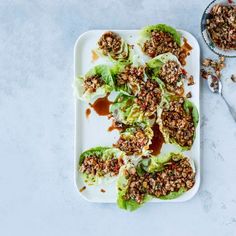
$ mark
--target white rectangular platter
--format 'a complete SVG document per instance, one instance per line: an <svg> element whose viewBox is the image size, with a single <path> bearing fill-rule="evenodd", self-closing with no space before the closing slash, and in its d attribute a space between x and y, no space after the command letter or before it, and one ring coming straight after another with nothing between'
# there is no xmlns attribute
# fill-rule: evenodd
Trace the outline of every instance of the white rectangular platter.
<svg viewBox="0 0 236 236"><path fill-rule="evenodd" d="M108 120L106 116L99 116L91 109L91 115L87 119L85 113L89 105L81 101L76 99L75 104L75 169L75 183L78 190L85 186L86 186L78 171L78 167L79 157L82 152L92 147L99 146L111 146L118 140L119 134L117 131L108 132L108 129L111 124L111 120ZM74 51L74 75L75 77L83 75L94 66L99 64L108 63L107 59L101 58L95 61L92 60L92 50L97 49L97 42L100 37L106 30L93 30L86 32L79 37L75 44ZM199 44L193 35L183 30L178 30L193 48L187 58L187 62L184 68L190 75L193 75L195 83L193 86L185 86L186 93L191 90L192 96L191 101L193 101L200 114L199 99L199 91L200 51ZM152 202L182 202L190 199L197 193L200 183L200 120L196 132L196 138L193 146L190 151L184 152L187 156L193 159L196 169L196 182L193 188L178 198L173 200L165 200L153 199ZM116 202L116 181L111 182L113 183L96 186L87 186L85 191L79 193L85 198L85 199L92 202L111 203ZM139 53L142 53L136 44L137 43L139 31L137 30L111 30L117 33L126 40L129 44L134 45L134 49ZM175 149L174 145L163 144L160 155L164 154ZM104 193L99 190L103 189L107 192ZM149 59L144 57L144 62Z"/></svg>

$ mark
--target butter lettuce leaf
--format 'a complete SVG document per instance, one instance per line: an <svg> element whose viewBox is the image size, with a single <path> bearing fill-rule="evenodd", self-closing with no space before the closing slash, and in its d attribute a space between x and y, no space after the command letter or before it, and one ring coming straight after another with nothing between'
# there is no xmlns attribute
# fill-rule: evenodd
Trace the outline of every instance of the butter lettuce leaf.
<svg viewBox="0 0 236 236"><path fill-rule="evenodd" d="M79 76L75 78L74 87L75 94L78 99L88 101L94 100L99 97L103 97L108 93L115 89L114 88L114 83L112 75L111 68L107 65L97 65L91 69L86 73L84 77ZM93 76L96 75L100 76L104 83L101 87L97 88L96 92L91 93L87 91L85 91L84 84L84 80L88 77Z"/></svg>
<svg viewBox="0 0 236 236"><path fill-rule="evenodd" d="M126 200L124 197L127 191L128 185L128 178L127 180L124 174L125 169L127 169L133 167L131 164L127 164L126 166L121 167L120 172L117 183L117 203L118 207L124 210L132 211L136 210L142 206L145 203L151 200L153 198L147 194L144 198L142 203L140 204L138 203L133 199Z"/></svg>
<svg viewBox="0 0 236 236"><path fill-rule="evenodd" d="M140 108L134 101L134 97L120 93L116 98L114 102L110 107L110 111L112 115L115 119L117 121L127 125L131 125L143 123L149 123L149 119L145 116L143 111Z"/></svg>
<svg viewBox="0 0 236 236"><path fill-rule="evenodd" d="M142 29L140 34L142 38L147 39L150 37L152 31L156 30L157 31L165 32L171 34L175 42L180 46L181 44L181 35L177 30L172 27L165 24L156 24L158 25L153 25L147 26Z"/></svg>
<svg viewBox="0 0 236 236"><path fill-rule="evenodd" d="M168 132L165 128L162 123L161 116L162 110L159 110L158 118L157 122L159 125L160 131L162 132L165 142L166 143L175 144L180 150L185 151L190 150L191 148L191 146L183 146L179 145L175 139L170 137L169 133ZM195 106L193 102L187 99L185 99L184 102L183 107L186 112L187 113L191 115L192 117L195 129L193 140L194 141L196 134L196 130L199 120L199 115L197 107ZM178 97L176 96L167 96L166 98L166 102L165 106L167 106L168 108L169 104L168 103L174 99L178 99Z"/></svg>
<svg viewBox="0 0 236 236"><path fill-rule="evenodd" d="M80 156L79 161L79 171L82 164L86 157L92 156L96 156L96 158L98 158L105 161L105 160L122 158L122 160L125 156L124 152L123 152L116 148L106 147L99 146L87 150L83 152ZM97 174L94 175L81 172L81 175L84 180L84 182L88 184L89 185L96 185L100 183L104 180L105 182L109 182L114 177L106 176L100 176Z"/></svg>

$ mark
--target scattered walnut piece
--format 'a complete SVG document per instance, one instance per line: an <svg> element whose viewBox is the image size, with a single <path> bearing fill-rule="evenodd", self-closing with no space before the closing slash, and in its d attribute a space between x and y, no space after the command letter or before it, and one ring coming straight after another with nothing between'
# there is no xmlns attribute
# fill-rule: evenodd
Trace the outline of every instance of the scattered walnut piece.
<svg viewBox="0 0 236 236"><path fill-rule="evenodd" d="M187 98L191 98L192 96L192 94L190 90L186 95Z"/></svg>
<svg viewBox="0 0 236 236"><path fill-rule="evenodd" d="M212 61L213 60L207 58L203 60L202 63L203 66L207 67L211 65Z"/></svg>
<svg viewBox="0 0 236 236"><path fill-rule="evenodd" d="M236 82L236 74L232 74L231 76L231 80L234 82Z"/></svg>
<svg viewBox="0 0 236 236"><path fill-rule="evenodd" d="M201 77L205 79L207 79L209 74L208 73L206 70L202 69L201 70Z"/></svg>
<svg viewBox="0 0 236 236"><path fill-rule="evenodd" d="M207 72L205 69L201 69L201 76L205 79L207 79L208 75L215 75L219 78L221 78L221 72L222 70L225 66L224 61L225 63L225 57L221 56L220 56L218 60L214 60L207 58L202 61L202 66L206 68L210 68L209 69Z"/></svg>
<svg viewBox="0 0 236 236"><path fill-rule="evenodd" d="M195 81L194 83L194 79L192 75L188 78L188 86L194 85Z"/></svg>
<svg viewBox="0 0 236 236"><path fill-rule="evenodd" d="M86 186L84 186L78 191L83 192L86 188Z"/></svg>
<svg viewBox="0 0 236 236"><path fill-rule="evenodd" d="M103 193L107 192L105 191L107 190L101 189L99 190Z"/></svg>

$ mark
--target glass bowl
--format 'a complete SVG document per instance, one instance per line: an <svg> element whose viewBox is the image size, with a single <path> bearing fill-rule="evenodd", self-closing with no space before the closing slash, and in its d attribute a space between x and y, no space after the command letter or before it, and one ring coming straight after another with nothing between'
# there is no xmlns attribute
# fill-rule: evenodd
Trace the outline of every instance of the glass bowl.
<svg viewBox="0 0 236 236"><path fill-rule="evenodd" d="M216 46L212 40L208 31L206 27L206 20L210 18L210 12L213 6L217 4L230 5L235 5L235 3L231 0L226 1L218 0L214 0L207 6L202 16L201 23L201 30L202 36L205 42L210 49L212 51L220 56L229 57L236 57L236 50L224 50Z"/></svg>

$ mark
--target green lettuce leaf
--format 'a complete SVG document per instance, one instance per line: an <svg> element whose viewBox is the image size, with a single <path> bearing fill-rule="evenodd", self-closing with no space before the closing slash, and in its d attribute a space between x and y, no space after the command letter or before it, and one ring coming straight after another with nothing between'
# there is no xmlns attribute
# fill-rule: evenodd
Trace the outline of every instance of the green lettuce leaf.
<svg viewBox="0 0 236 236"><path fill-rule="evenodd" d="M78 76L80 77L75 78L74 86L75 94L77 98L83 100L90 101L99 97L102 97L113 90L115 86L114 83L111 70L109 66L107 65L97 65L87 72L84 77ZM101 76L102 80L104 81L104 85L103 85L99 88L94 93L90 93L84 89L84 82L83 82L86 77L92 76L95 75Z"/></svg>
<svg viewBox="0 0 236 236"><path fill-rule="evenodd" d="M91 156L95 156L103 160L116 159L120 157L122 158L125 156L124 152L123 152L116 148L104 147L98 146L85 151L80 155L79 162L79 167L81 166L85 158ZM83 173L81 173L82 177L87 184L90 185L96 185L100 183L103 180L109 181L112 177L108 176L101 176Z"/></svg>
<svg viewBox="0 0 236 236"><path fill-rule="evenodd" d="M127 190L128 182L128 181L123 173L125 169L133 167L132 166L131 164L127 164L127 166L123 166L120 170L120 172L117 183L117 187L118 191L117 196L117 203L118 207L125 210L132 211L136 210L142 206L143 204L152 199L152 197L148 195L146 196L145 197L142 203L142 204L137 203L136 201L132 199L126 200L124 198L125 195Z"/></svg>
<svg viewBox="0 0 236 236"><path fill-rule="evenodd" d="M149 152L148 148L151 143L151 141L153 137L153 131L149 125L145 125L143 124L139 126L143 131L148 140L148 143L142 148L140 156L144 155L144 156L148 154ZM128 141L133 139L134 137L135 139L135 134L137 131L137 127L130 127L132 128L128 128L120 134L123 140L128 140Z"/></svg>
<svg viewBox="0 0 236 236"><path fill-rule="evenodd" d="M163 126L161 118L160 119L162 110L160 111L159 111L157 123L159 124L160 130L162 133L166 144L167 143L174 144L182 151L186 151L191 149L191 147L187 146L182 146L177 143L175 139L170 137L168 132ZM187 113L192 115L194 125L195 129L193 140L194 141L196 134L196 130L199 120L199 114L197 109L193 102L187 99L185 99L183 105L184 109ZM168 104L171 100L178 99L178 97L176 96L167 96L166 99L167 102L166 105L168 108Z"/></svg>
<svg viewBox="0 0 236 236"><path fill-rule="evenodd" d="M162 171L165 167L166 164L171 161L178 161L184 158L184 155L181 153L172 152L162 156L152 156L151 158L142 160L138 163L139 169L140 172L140 169L149 173L153 173Z"/></svg>
<svg viewBox="0 0 236 236"><path fill-rule="evenodd" d="M110 107L110 111L115 119L117 121L127 125L131 125L143 123L147 123L149 122L148 118L144 115L143 110L142 112L140 108L134 101L134 97L120 93L116 98L114 102Z"/></svg>
<svg viewBox="0 0 236 236"><path fill-rule="evenodd" d="M125 176L125 171L130 169L131 168L135 167L137 172L140 176L144 175L145 173L149 173L154 174L154 173L163 171L166 167L171 161L178 161L186 157L181 153L176 152L172 152L162 156L151 156L151 158L140 160L136 166L136 168L133 164L129 163L124 166L120 169L119 177L117 183L117 187L118 191L117 196L117 205L122 209L126 210L133 211L139 208L145 203L156 197L146 194L142 203L141 204L137 203L134 199L125 200L124 196L127 193L129 181ZM171 200L177 198L186 192L186 189L182 187L177 191L171 192L165 196L158 197L158 199L165 200ZM194 164L192 160L188 158L189 161L192 167L195 173L195 169Z"/></svg>
<svg viewBox="0 0 236 236"><path fill-rule="evenodd" d="M152 31L157 30L155 31L160 31L165 32L171 34L174 40L180 47L181 43L181 34L177 32L174 28L165 24L156 24L158 25L153 25L144 27L141 31L141 37L145 38L146 39L150 37Z"/></svg>
<svg viewBox="0 0 236 236"><path fill-rule="evenodd" d="M164 200L170 200L175 199L182 195L186 192L186 189L185 188L181 188L176 192L171 192L168 194L164 196L159 197L159 199Z"/></svg>
<svg viewBox="0 0 236 236"><path fill-rule="evenodd" d="M164 82L160 79L159 78L159 74L162 66L169 61L174 61L178 63L181 67L181 65L179 61L176 56L169 52L157 56L153 58L146 63L146 73L152 78L158 82L160 87L162 90L163 94L169 96L167 95L171 94L170 92L166 90L166 86ZM183 80L181 79L178 83L178 87L184 86Z"/></svg>
<svg viewBox="0 0 236 236"><path fill-rule="evenodd" d="M121 37L122 42L121 47L119 51L115 53L111 52L106 55L103 54L102 50L98 49L96 49L96 52L102 57L106 57L112 62L120 62L124 63L129 62L129 63L133 61L132 60L133 54L131 45L130 45L122 38Z"/></svg>

